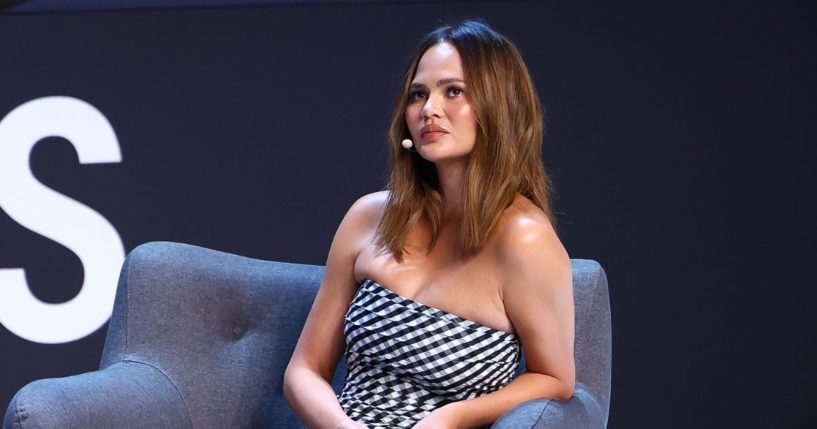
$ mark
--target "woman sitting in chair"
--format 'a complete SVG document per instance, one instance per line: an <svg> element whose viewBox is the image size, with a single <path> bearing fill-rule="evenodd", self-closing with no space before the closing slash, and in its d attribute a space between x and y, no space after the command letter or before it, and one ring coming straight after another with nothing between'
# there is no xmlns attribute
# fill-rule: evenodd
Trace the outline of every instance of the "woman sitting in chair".
<svg viewBox="0 0 817 429"><path fill-rule="evenodd" d="M353 204L337 229L327 260L325 275L285 375L285 395L307 427L326 428L396 427L437 428L473 427L490 424L511 407L536 397L571 398L575 381L573 352L574 309L570 260L554 230L548 196L549 184L540 158L543 130L541 105L522 58L512 43L480 21L468 21L456 26L443 26L423 38L411 60L393 114L389 136L391 168L388 190L364 196ZM342 392L336 396L329 383L344 349L348 371ZM527 371L514 378L522 348L525 352Z"/></svg>

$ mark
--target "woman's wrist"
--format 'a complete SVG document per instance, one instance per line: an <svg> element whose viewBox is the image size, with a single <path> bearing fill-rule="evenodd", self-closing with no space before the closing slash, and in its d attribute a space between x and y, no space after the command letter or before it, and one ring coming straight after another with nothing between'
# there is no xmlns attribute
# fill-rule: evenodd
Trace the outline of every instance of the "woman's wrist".
<svg viewBox="0 0 817 429"><path fill-rule="evenodd" d="M467 405L464 400L450 403L438 409L437 411L443 414L445 420L451 424L451 427L460 428L464 428L468 427L467 420Z"/></svg>
<svg viewBox="0 0 817 429"><path fill-rule="evenodd" d="M334 427L334 429L358 429L365 428L364 425L351 419L347 417L347 418L343 419L337 423Z"/></svg>
<svg viewBox="0 0 817 429"><path fill-rule="evenodd" d="M446 419L454 424L454 427L461 428L465 428L478 427L484 425L481 421L479 411L472 408L473 404L472 400L462 400L464 401L453 402L441 408L445 408Z"/></svg>

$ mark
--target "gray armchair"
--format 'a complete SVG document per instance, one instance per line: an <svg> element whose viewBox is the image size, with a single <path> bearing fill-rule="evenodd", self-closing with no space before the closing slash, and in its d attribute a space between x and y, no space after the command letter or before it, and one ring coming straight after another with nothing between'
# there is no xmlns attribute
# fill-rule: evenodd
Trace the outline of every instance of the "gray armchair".
<svg viewBox="0 0 817 429"><path fill-rule="evenodd" d="M300 427L300 423L287 404L282 392L283 374L323 274L324 267L257 260L183 244L160 242L142 245L132 251L124 263L99 370L69 377L34 381L16 393L5 414L3 428L275 428ZM573 399L566 401L543 399L526 402L505 413L493 426L497 428L605 428L609 409L611 350L610 316L606 276L595 261L572 260L576 309L576 343L577 387ZM332 384L339 390L346 368L340 363Z"/></svg>

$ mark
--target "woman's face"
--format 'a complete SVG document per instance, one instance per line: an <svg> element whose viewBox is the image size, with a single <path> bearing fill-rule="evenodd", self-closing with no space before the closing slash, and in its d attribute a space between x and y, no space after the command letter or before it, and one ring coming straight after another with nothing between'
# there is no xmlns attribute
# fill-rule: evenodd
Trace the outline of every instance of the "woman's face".
<svg viewBox="0 0 817 429"><path fill-rule="evenodd" d="M434 163L467 159L475 144L477 129L475 115L466 95L467 89L458 52L454 46L446 42L442 42L431 47L423 55L418 64L415 76L410 85L408 103L405 110L405 119L417 151L425 159Z"/></svg>

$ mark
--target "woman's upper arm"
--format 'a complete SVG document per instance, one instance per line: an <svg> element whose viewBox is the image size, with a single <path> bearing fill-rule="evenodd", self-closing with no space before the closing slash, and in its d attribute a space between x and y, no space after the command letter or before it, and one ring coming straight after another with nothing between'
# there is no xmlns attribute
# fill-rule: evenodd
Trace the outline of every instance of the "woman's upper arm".
<svg viewBox="0 0 817 429"><path fill-rule="evenodd" d="M325 274L293 354L290 365L307 366L315 370L325 379L329 380L344 349L345 343L343 332L344 315L357 288L354 272L355 261L365 241L370 239L379 219L385 197L383 191L361 197L351 207L346 214L336 232L327 258Z"/></svg>
<svg viewBox="0 0 817 429"><path fill-rule="evenodd" d="M520 218L511 224L504 237L502 246L503 280L503 299L506 313L510 319L525 351L527 371L551 376L559 380L563 388L560 397L571 397L575 382L575 366L573 353L575 324L571 265L567 253L558 238L549 221L539 218Z"/></svg>

